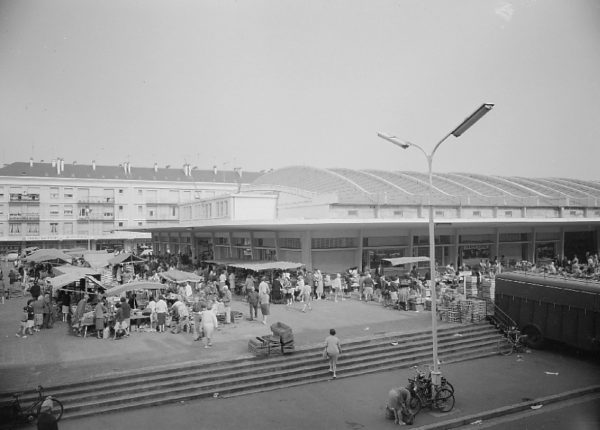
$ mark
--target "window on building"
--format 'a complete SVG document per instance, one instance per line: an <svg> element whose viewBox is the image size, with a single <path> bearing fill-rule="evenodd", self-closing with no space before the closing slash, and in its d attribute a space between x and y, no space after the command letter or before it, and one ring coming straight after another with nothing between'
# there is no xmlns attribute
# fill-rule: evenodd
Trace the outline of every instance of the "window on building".
<svg viewBox="0 0 600 430"><path fill-rule="evenodd" d="M123 189L119 189L118 192L119 194L123 194Z"/></svg>
<svg viewBox="0 0 600 430"><path fill-rule="evenodd" d="M348 210L347 214L350 216L357 216L358 214L358 210Z"/></svg>
<svg viewBox="0 0 600 430"><path fill-rule="evenodd" d="M123 206L121 205L119 206L118 207L119 211L122 211L123 210Z"/></svg>
<svg viewBox="0 0 600 430"><path fill-rule="evenodd" d="M403 216L403 211L401 210L396 210L392 213L396 216Z"/></svg>
<svg viewBox="0 0 600 430"><path fill-rule="evenodd" d="M176 206L170 206L171 212L171 216L175 217L176 215Z"/></svg>
<svg viewBox="0 0 600 430"><path fill-rule="evenodd" d="M65 223L63 225L64 234L73 234L73 223L69 222Z"/></svg>
<svg viewBox="0 0 600 430"><path fill-rule="evenodd" d="M55 217L59 216L59 206L57 205L50 205L50 215L51 217Z"/></svg>
<svg viewBox="0 0 600 430"><path fill-rule="evenodd" d="M73 188L65 188L64 191L64 198L67 199L73 199L74 195Z"/></svg>
<svg viewBox="0 0 600 430"><path fill-rule="evenodd" d="M19 223L10 223L9 226L9 233L12 234L20 234L21 230L21 224Z"/></svg>
<svg viewBox="0 0 600 430"><path fill-rule="evenodd" d="M513 211L511 210L507 210L509 211L504 211L505 218L506 217L512 217L513 215Z"/></svg>
<svg viewBox="0 0 600 430"><path fill-rule="evenodd" d="M27 226L27 230L28 234L39 234L39 224L35 223L28 223Z"/></svg>
<svg viewBox="0 0 600 430"><path fill-rule="evenodd" d="M142 205L138 205L137 208L137 214L138 218L142 218L143 216L143 207Z"/></svg>
<svg viewBox="0 0 600 430"><path fill-rule="evenodd" d="M435 216L438 216L443 217L444 215L444 211L442 210L436 210L435 212Z"/></svg>
<svg viewBox="0 0 600 430"><path fill-rule="evenodd" d="M154 212L154 210L150 210L148 211L149 217L154 217L155 210Z"/></svg>
<svg viewBox="0 0 600 430"><path fill-rule="evenodd" d="M119 227L123 227L123 222L119 222L118 225Z"/></svg>
<svg viewBox="0 0 600 430"><path fill-rule="evenodd" d="M475 211L473 211L472 216L475 217L480 217L482 216L481 211L477 210Z"/></svg>
<svg viewBox="0 0 600 430"><path fill-rule="evenodd" d="M114 214L113 214L112 210L108 209L106 210L105 210L103 214L105 218L106 217L113 217Z"/></svg>
<svg viewBox="0 0 600 430"><path fill-rule="evenodd" d="M63 209L64 216L70 217L73 216L73 206L71 205L65 205Z"/></svg>
<svg viewBox="0 0 600 430"><path fill-rule="evenodd" d="M53 234L57 234L58 232L58 223L50 223L50 233Z"/></svg>
<svg viewBox="0 0 600 430"><path fill-rule="evenodd" d="M142 222L140 220L138 223L138 226L142 226Z"/></svg>
<svg viewBox="0 0 600 430"><path fill-rule="evenodd" d="M58 199L59 197L59 188L57 187L50 187L50 198L53 199Z"/></svg>
<svg viewBox="0 0 600 430"><path fill-rule="evenodd" d="M92 210L88 207L81 207L79 210L79 216L83 217L87 217L91 215Z"/></svg>
<svg viewBox="0 0 600 430"><path fill-rule="evenodd" d="M138 191L138 195L141 195L139 196L143 195L143 190L141 189L136 190Z"/></svg>
<svg viewBox="0 0 600 430"><path fill-rule="evenodd" d="M301 249L301 243L300 238L279 238L279 245L281 248L294 249Z"/></svg>

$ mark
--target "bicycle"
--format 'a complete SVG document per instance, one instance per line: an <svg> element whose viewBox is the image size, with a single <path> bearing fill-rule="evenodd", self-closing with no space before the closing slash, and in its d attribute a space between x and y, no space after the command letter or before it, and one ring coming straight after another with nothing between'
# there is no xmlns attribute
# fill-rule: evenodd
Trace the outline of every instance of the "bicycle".
<svg viewBox="0 0 600 430"><path fill-rule="evenodd" d="M14 401L9 405L10 410L8 411L10 416L9 421L14 424L19 423L26 423L31 422L38 418L38 417L42 411L51 415L52 415L56 422L60 420L63 414L64 410L62 403L57 399L52 396L44 396L43 392L43 388L40 384L37 389L38 397L31 405L25 408L21 404L20 398L24 393L13 393Z"/></svg>
<svg viewBox="0 0 600 430"><path fill-rule="evenodd" d="M505 335L498 341L497 346L498 353L504 356L510 355L514 352L515 353L520 353L524 352L527 346L526 342L527 340L527 335L521 334L520 330L515 327L511 327L506 331Z"/></svg>
<svg viewBox="0 0 600 430"><path fill-rule="evenodd" d="M428 381L431 385L431 373L433 369L431 365L427 365L427 370L422 370L420 366L412 366L415 371L415 379L422 379ZM452 384L448 381L446 377L441 376L440 383L440 387L447 388L454 393L454 388Z"/></svg>
<svg viewBox="0 0 600 430"><path fill-rule="evenodd" d="M415 366L417 375L414 379L408 378L409 386L407 387L411 394L409 405L412 414L416 415L422 408L427 407L440 410L442 412L448 412L452 410L455 403L454 390L451 384L443 377L440 385L435 387L435 395L432 395L432 389L431 372L427 375Z"/></svg>

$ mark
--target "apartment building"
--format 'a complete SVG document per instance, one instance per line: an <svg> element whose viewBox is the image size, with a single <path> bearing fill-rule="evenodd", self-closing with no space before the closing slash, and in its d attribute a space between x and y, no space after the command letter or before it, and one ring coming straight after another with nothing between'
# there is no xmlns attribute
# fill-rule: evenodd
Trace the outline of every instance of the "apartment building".
<svg viewBox="0 0 600 430"><path fill-rule="evenodd" d="M151 240L148 233L123 231L127 228L179 223L179 207L183 204L234 192L247 182L254 180L259 174L238 169L233 171L201 170L188 164L180 168L160 167L156 164L152 167L137 167L128 162L112 166L101 166L93 162L88 165L66 162L61 158L48 163L31 161L10 163L0 169L0 252L22 249L29 246L66 249L80 247L96 250L120 248L129 249Z"/></svg>

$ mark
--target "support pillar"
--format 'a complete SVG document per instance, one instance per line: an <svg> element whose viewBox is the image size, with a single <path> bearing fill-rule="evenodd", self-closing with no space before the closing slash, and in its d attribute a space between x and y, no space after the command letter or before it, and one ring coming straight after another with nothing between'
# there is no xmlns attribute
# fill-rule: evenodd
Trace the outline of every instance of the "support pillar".
<svg viewBox="0 0 600 430"><path fill-rule="evenodd" d="M302 262L306 267L307 271L313 271L312 252L312 233L309 229L303 232L301 240L301 246Z"/></svg>

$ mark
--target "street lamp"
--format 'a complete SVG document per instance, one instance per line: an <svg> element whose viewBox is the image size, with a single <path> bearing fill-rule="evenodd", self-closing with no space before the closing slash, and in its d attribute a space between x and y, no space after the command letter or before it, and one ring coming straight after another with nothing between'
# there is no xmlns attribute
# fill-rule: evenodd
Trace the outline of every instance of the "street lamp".
<svg viewBox="0 0 600 430"><path fill-rule="evenodd" d="M441 377L441 373L439 369L438 352L437 325L437 295L435 285L435 245L434 224L432 195L433 191L432 174L432 166L433 158L438 148L447 138L451 136L459 137L479 120L494 107L494 104L486 103L481 106L453 130L441 139L435 146L432 152L429 154L420 146L411 142L402 140L394 136L387 135L382 133L377 133L378 137L388 141L401 148L406 149L412 146L420 150L425 156L427 160L428 166L429 188L428 192L429 206L429 251L430 273L430 283L431 297L433 357L432 384L436 386L440 385ZM436 390L432 390L433 396Z"/></svg>

